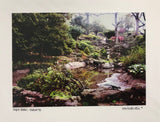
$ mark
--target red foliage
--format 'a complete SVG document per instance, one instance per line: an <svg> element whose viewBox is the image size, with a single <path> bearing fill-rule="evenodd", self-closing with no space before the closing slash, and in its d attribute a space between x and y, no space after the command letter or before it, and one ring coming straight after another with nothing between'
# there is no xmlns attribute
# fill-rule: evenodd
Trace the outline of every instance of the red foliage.
<svg viewBox="0 0 160 122"><path fill-rule="evenodd" d="M119 43L120 41L121 43L124 39L124 37L122 36L118 36ZM116 37L114 36L113 35L110 39L114 41L116 40Z"/></svg>

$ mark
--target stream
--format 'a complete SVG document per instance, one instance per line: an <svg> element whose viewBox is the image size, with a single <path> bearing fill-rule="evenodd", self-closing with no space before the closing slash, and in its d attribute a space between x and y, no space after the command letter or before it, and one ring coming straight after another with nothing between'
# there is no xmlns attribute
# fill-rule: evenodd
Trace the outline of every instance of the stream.
<svg viewBox="0 0 160 122"><path fill-rule="evenodd" d="M119 82L121 81L117 78L122 74L120 73L116 73L112 74L112 76L105 79L103 83L100 83L96 84L100 87L103 87L108 88L112 86L110 85L114 86L119 87L119 90L124 91L126 89L130 88L132 87L128 85L124 82Z"/></svg>
<svg viewBox="0 0 160 122"><path fill-rule="evenodd" d="M122 73L117 73L114 68L102 69L104 68L100 69L96 69L92 66L86 66L84 62L71 62L67 64L64 66L68 69L70 69L73 74L73 76L81 81L83 81L83 84L89 88L91 89L96 88L102 87L107 88L112 88L112 90L114 86L114 88L118 88L118 90L124 91L125 89L132 88L125 83L126 82L121 82L118 78L121 74Z"/></svg>

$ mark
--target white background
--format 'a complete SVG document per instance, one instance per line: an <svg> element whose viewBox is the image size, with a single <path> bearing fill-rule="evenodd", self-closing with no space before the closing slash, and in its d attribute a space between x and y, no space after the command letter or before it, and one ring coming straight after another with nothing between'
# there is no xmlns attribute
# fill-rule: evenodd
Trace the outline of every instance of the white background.
<svg viewBox="0 0 160 122"><path fill-rule="evenodd" d="M160 9L158 0L95 0L45 0L0 0L0 122L118 122L160 122L160 72L160 40L159 36L160 34L159 29L160 19L160 15L159 13ZM86 107L54 107L42 108L40 112L25 112L21 111L17 112L13 111L12 102L12 21L11 14L16 12L20 13L25 12L104 12L145 12L147 24L146 23L147 47L147 105L140 110L122 110L122 106Z"/></svg>

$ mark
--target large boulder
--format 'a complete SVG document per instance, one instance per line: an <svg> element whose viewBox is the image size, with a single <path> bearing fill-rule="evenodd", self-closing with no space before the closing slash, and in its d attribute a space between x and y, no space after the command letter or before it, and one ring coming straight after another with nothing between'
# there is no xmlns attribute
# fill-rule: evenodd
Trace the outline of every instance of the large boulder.
<svg viewBox="0 0 160 122"><path fill-rule="evenodd" d="M84 67L86 66L86 63L84 62L71 62L67 64L65 64L65 68L68 69L74 69Z"/></svg>
<svg viewBox="0 0 160 122"><path fill-rule="evenodd" d="M35 91L25 90L19 87L14 87L13 90L13 107L32 107L36 106L40 107L47 106L76 106L80 105L79 102L81 100L80 96L74 96L70 98L64 99L58 97L58 96L54 98L52 98L49 96L44 96L44 95L40 93Z"/></svg>
<svg viewBox="0 0 160 122"><path fill-rule="evenodd" d="M21 79L23 77L27 75L30 71L29 69L23 69L21 70L17 70L13 72L13 79L12 83L13 81L13 86L17 86L17 81Z"/></svg>
<svg viewBox="0 0 160 122"><path fill-rule="evenodd" d="M109 102L113 100L114 99L119 99L120 97L121 91L117 90L113 90L104 88L100 88L96 89L85 89L82 93L81 92L83 101L87 101L92 105L97 105L99 101L100 102Z"/></svg>
<svg viewBox="0 0 160 122"><path fill-rule="evenodd" d="M113 68L114 68L114 65L110 63L104 63L103 65L102 63L102 68L106 69Z"/></svg>

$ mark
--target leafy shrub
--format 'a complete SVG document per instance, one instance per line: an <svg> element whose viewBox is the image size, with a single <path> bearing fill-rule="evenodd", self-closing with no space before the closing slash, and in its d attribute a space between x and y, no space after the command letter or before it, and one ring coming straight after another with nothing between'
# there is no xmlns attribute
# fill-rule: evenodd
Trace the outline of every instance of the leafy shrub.
<svg viewBox="0 0 160 122"><path fill-rule="evenodd" d="M101 57L107 58L105 57L107 57L107 53L105 49L104 48L100 50Z"/></svg>
<svg viewBox="0 0 160 122"><path fill-rule="evenodd" d="M142 46L146 45L145 44L145 40L143 35L138 35L135 39L134 43L135 41L135 45Z"/></svg>
<svg viewBox="0 0 160 122"><path fill-rule="evenodd" d="M120 59L121 62L123 62L124 66L129 66L135 64L145 64L145 47L136 46L135 48L134 48L130 51L128 56L122 56Z"/></svg>
<svg viewBox="0 0 160 122"><path fill-rule="evenodd" d="M91 55L94 59L98 59L100 56L101 55L97 52L95 52Z"/></svg>
<svg viewBox="0 0 160 122"><path fill-rule="evenodd" d="M138 41L144 41L144 37L142 35L138 35L135 40Z"/></svg>
<svg viewBox="0 0 160 122"><path fill-rule="evenodd" d="M82 54L81 53L77 53L76 56L78 57L82 57Z"/></svg>
<svg viewBox="0 0 160 122"><path fill-rule="evenodd" d="M72 49L75 49L76 47L76 41L73 39L69 39L71 40L67 40L66 43L68 46L69 47Z"/></svg>
<svg viewBox="0 0 160 122"><path fill-rule="evenodd" d="M42 70L37 70L32 74L30 74L25 77L24 77L19 81L18 82L17 84L19 84L17 85L23 88L27 89L27 85L30 84L32 83L30 82L35 82L38 78L42 77L41 73L42 75Z"/></svg>
<svg viewBox="0 0 160 122"><path fill-rule="evenodd" d="M85 53L89 55L90 53L90 51L88 47L87 46L84 50Z"/></svg>
<svg viewBox="0 0 160 122"><path fill-rule="evenodd" d="M97 36L92 34L87 35L93 40L99 39L101 38Z"/></svg>
<svg viewBox="0 0 160 122"><path fill-rule="evenodd" d="M19 86L26 89L34 91L37 91L45 95L49 95L53 97L54 97L56 93L57 93L57 96L60 95L60 97L64 97L66 94L66 96L71 95L78 94L79 92L79 87L75 84L70 85L72 81L72 73L71 75L70 71L64 69L61 71L62 70L53 69L52 67L48 67L50 68L47 68L47 71L41 70L37 70L31 74L30 74L18 81L18 86ZM64 92L63 94L61 93L60 92ZM55 91L59 91L59 92L57 92Z"/></svg>
<svg viewBox="0 0 160 122"><path fill-rule="evenodd" d="M108 39L112 37L113 36L115 36L115 31L106 31L108 32L104 32L104 34Z"/></svg>
<svg viewBox="0 0 160 122"><path fill-rule="evenodd" d="M72 53L74 51L70 48L67 48L65 51L66 56L67 55Z"/></svg>
<svg viewBox="0 0 160 122"><path fill-rule="evenodd" d="M66 99L71 97L71 96L68 91L67 93L66 91L64 92L57 90L53 91L50 93L50 95L53 99L54 98L58 96L59 99Z"/></svg>
<svg viewBox="0 0 160 122"><path fill-rule="evenodd" d="M87 46L91 53L92 52L94 51L94 48L91 44L90 46L91 42L89 41L87 41L83 40L79 42L78 47L79 49L84 51Z"/></svg>
<svg viewBox="0 0 160 122"><path fill-rule="evenodd" d="M128 67L128 72L134 76L136 77L143 78L144 80L145 76L145 72L146 70L145 65L141 64L135 64Z"/></svg>
<svg viewBox="0 0 160 122"><path fill-rule="evenodd" d="M73 39L77 40L77 38L85 31L79 26L75 26L77 25L73 26L70 26L70 31L69 31Z"/></svg>
<svg viewBox="0 0 160 122"><path fill-rule="evenodd" d="M82 56L83 58L83 56L87 56L87 55L84 51L80 50L80 52Z"/></svg>
<svg viewBox="0 0 160 122"><path fill-rule="evenodd" d="M60 59L56 56L54 56L53 60L53 64L57 64L55 63Z"/></svg>
<svg viewBox="0 0 160 122"><path fill-rule="evenodd" d="M91 34L85 35L87 34L81 34L80 38L79 36L80 39L93 40L99 39L101 38L95 35L90 33Z"/></svg>

